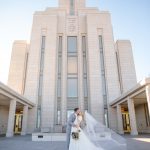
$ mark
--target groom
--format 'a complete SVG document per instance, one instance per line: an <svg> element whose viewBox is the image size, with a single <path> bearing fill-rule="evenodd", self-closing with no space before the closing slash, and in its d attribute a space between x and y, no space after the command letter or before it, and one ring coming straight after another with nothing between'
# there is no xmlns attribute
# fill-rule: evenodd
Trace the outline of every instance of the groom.
<svg viewBox="0 0 150 150"><path fill-rule="evenodd" d="M74 113L70 115L67 123L67 127L66 131L67 135L67 149L69 150L70 141L71 129L73 127L77 127L78 129L78 126L74 124L74 122L77 116L80 112L80 109L79 108L75 108L74 111Z"/></svg>

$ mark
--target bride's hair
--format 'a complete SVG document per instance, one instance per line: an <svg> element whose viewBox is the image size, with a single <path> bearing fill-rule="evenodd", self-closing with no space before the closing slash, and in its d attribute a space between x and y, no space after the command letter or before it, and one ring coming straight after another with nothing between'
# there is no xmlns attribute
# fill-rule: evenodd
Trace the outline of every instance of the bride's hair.
<svg viewBox="0 0 150 150"><path fill-rule="evenodd" d="M82 118L83 121L84 119L84 114L85 116L84 112L79 112L78 116L81 116Z"/></svg>

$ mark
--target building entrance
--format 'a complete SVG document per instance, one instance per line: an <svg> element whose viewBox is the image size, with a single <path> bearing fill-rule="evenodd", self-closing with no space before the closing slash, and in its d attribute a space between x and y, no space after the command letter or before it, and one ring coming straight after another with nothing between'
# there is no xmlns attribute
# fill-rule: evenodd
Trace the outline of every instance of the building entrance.
<svg viewBox="0 0 150 150"><path fill-rule="evenodd" d="M21 114L16 114L15 117L14 132L16 134L20 134L22 130L22 125L23 115Z"/></svg>
<svg viewBox="0 0 150 150"><path fill-rule="evenodd" d="M129 113L126 111L125 111L123 112L122 113L123 127L123 129L125 133L129 133L131 130L130 126L130 122Z"/></svg>

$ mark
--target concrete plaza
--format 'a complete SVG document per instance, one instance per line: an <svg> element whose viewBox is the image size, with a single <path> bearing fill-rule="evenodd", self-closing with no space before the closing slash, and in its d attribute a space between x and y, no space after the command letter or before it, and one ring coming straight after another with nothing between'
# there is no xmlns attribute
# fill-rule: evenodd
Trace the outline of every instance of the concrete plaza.
<svg viewBox="0 0 150 150"><path fill-rule="evenodd" d="M31 136L29 135L25 136L16 136L12 138L0 137L0 150L65 150L65 142L32 142L31 140ZM135 137L128 135L123 136L127 139L128 150L149 150L150 148L150 135L145 135L133 136Z"/></svg>

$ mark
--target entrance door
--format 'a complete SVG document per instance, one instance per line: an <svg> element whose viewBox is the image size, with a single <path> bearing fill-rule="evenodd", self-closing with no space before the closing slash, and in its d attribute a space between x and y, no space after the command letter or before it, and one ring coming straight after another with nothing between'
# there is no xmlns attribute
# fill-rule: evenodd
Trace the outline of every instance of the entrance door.
<svg viewBox="0 0 150 150"><path fill-rule="evenodd" d="M22 123L23 115L21 114L16 114L15 117L14 132L16 134L20 134L22 130Z"/></svg>
<svg viewBox="0 0 150 150"><path fill-rule="evenodd" d="M132 130L130 128L130 124L129 113L127 112L123 112L122 114L123 126L124 132L128 133Z"/></svg>

